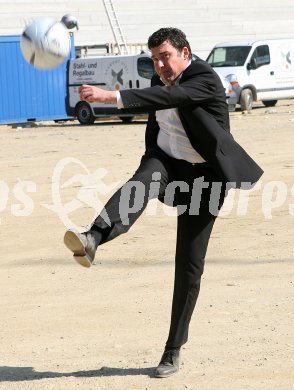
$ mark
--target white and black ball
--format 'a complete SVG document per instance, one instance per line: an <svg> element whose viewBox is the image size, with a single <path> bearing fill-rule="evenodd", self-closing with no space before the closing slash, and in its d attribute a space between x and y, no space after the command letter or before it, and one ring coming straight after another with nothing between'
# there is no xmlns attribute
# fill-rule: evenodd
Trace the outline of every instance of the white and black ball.
<svg viewBox="0 0 294 390"><path fill-rule="evenodd" d="M67 29L63 23L56 21L54 18L44 17L35 20L26 27L21 36L20 43L21 50L25 60L36 68L45 69L55 68L56 67L63 63L70 53L71 47L71 41L69 33Z"/></svg>

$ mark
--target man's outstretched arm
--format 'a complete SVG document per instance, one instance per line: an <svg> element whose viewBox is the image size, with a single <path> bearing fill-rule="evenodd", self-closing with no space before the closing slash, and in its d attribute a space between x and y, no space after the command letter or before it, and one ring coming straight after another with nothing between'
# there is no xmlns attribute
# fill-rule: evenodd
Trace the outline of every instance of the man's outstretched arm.
<svg viewBox="0 0 294 390"><path fill-rule="evenodd" d="M117 102L117 98L116 91L111 91L102 89L95 86L87 85L82 85L79 89L80 99L89 103L95 103L93 102L111 104L116 104Z"/></svg>

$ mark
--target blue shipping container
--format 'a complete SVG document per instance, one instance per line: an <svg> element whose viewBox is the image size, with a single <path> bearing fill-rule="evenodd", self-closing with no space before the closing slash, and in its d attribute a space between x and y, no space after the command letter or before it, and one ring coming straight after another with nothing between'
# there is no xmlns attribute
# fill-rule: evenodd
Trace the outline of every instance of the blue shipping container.
<svg viewBox="0 0 294 390"><path fill-rule="evenodd" d="M69 119L66 108L67 102L67 66L68 60L56 68L48 70L40 70L35 68L26 62L23 57L20 48L20 36L0 36L0 122L5 124L32 121L52 120ZM72 49L69 58L75 58L75 53L74 40L72 35Z"/></svg>

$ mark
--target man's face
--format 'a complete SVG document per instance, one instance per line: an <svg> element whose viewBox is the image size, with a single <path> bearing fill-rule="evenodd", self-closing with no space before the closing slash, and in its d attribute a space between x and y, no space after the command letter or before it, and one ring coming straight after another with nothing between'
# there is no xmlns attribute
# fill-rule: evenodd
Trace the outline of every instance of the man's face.
<svg viewBox="0 0 294 390"><path fill-rule="evenodd" d="M167 84L172 85L174 81L183 71L187 66L189 62L189 51L187 47L184 47L180 53L176 48L174 48L168 41L164 41L160 46L151 49L152 59L153 59L156 73L159 75L166 85Z"/></svg>

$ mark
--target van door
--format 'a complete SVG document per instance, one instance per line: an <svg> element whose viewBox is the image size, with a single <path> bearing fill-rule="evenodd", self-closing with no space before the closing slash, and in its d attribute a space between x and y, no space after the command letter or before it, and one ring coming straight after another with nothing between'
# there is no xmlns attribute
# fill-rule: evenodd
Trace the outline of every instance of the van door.
<svg viewBox="0 0 294 390"><path fill-rule="evenodd" d="M283 41L279 41L275 43L275 47L273 47L276 62L275 73L277 99L282 98L294 98L294 40L285 40Z"/></svg>
<svg viewBox="0 0 294 390"><path fill-rule="evenodd" d="M124 56L120 56L118 57L105 57L102 62L102 70L101 68L102 77L106 84L105 88L108 90L122 90L132 88L133 70L133 62L131 56L122 57Z"/></svg>
<svg viewBox="0 0 294 390"><path fill-rule="evenodd" d="M133 88L134 82L134 74L136 71L134 67L133 56L113 56L111 57L106 57L102 59L102 64L101 73L102 77L105 82L105 89L118 91ZM133 119L133 115L121 113L121 111L117 108L117 104L97 104L92 104L96 116L103 116L116 115L125 122L129 122Z"/></svg>
<svg viewBox="0 0 294 390"><path fill-rule="evenodd" d="M274 99L275 81L274 64L271 58L271 54L270 52L269 45L265 44L256 47L251 56L248 65L247 63L248 80L249 84L253 85L256 89L257 95L257 100Z"/></svg>

